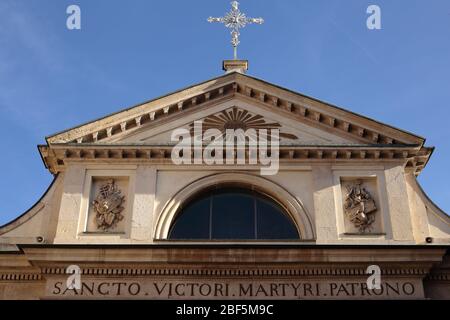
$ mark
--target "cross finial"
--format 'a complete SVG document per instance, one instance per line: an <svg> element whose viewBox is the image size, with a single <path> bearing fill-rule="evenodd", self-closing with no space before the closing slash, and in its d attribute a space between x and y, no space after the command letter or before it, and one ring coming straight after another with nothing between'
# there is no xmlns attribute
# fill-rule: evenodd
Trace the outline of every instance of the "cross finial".
<svg viewBox="0 0 450 320"><path fill-rule="evenodd" d="M240 33L240 29L245 27L248 24L252 24L254 23L259 24L263 24L264 20L261 18L247 18L245 13L242 13L239 9L239 2L235 1L231 2L232 10L223 17L216 18L212 17L207 18L209 23L216 22L224 23L226 27L230 29L232 38L231 43L234 49L234 59L237 60L237 48L240 43L239 39Z"/></svg>

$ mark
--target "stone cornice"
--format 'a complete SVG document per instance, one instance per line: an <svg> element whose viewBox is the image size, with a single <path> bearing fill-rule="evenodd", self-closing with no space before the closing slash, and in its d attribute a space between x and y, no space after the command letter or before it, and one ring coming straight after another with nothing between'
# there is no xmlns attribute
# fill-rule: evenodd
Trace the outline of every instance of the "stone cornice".
<svg viewBox="0 0 450 320"><path fill-rule="evenodd" d="M289 266L277 265L270 267L260 267L252 265L226 265L212 267L185 265L170 266L166 265L150 265L132 266L119 264L103 266L87 266L79 262L81 275L88 277L136 278L149 277L197 277L234 278L263 277L271 278L276 277L280 279L310 278L337 277L341 278L366 277L367 264L363 265L356 264L349 266L344 266L337 264L331 265L311 265L307 267L294 264ZM6 271L0 271L0 281L7 282L22 282L41 281L50 276L60 276L67 277L66 269L68 265L39 263L41 266L38 272L30 273L26 270ZM429 274L432 263L426 263L414 264L407 263L394 266L380 264L382 277L402 277L409 278L414 277L425 278L429 280L446 281L450 279L448 275Z"/></svg>
<svg viewBox="0 0 450 320"><path fill-rule="evenodd" d="M340 162L356 161L368 163L379 162L400 162L413 171L417 176L425 166L431 154L433 149L412 145L364 145L308 146L282 145L280 149L280 163L293 163ZM41 154L48 169L53 173L64 171L66 164L72 161L107 162L148 163L168 164L172 163L171 158L172 145L158 145L154 146L146 145L88 144L54 144L50 146L38 146Z"/></svg>
<svg viewBox="0 0 450 320"><path fill-rule="evenodd" d="M50 276L66 276L66 267L74 264L80 266L82 275L89 277L133 278L152 277L189 277L246 278L250 277L305 278L318 278L334 276L341 278L361 277L366 275L367 266L373 264L379 265L383 276L388 277L423 278L428 275L428 280L448 280L448 272L440 269L429 274L432 267L441 263L446 251L446 247L422 246L332 246L310 245L295 248L279 246L246 247L186 246L162 246L158 245L140 246L88 246L52 245L22 245L20 255L10 255L8 264L0 265L0 282L41 281ZM17 259L28 262L18 268Z"/></svg>
<svg viewBox="0 0 450 320"><path fill-rule="evenodd" d="M225 98L239 97L265 106L306 123L365 143L386 144L410 143L423 144L424 139L328 104L247 76L233 73L152 101L126 110L110 116L67 131L47 138L48 144L73 142L80 143L87 143L104 141L120 135L158 124L176 116L182 116L185 112L218 103Z"/></svg>
<svg viewBox="0 0 450 320"><path fill-rule="evenodd" d="M440 263L446 252L445 248L434 247L410 246L406 247L398 246L350 247L341 246L331 247L315 245L294 248L286 247L273 248L269 247L250 247L234 248L230 247L220 248L208 246L200 247L181 246L177 247L151 246L138 247L102 246L93 247L61 246L20 246L26 257L33 265L42 267L48 263L55 264L77 263L90 264L99 262L113 264L121 263L125 264L146 263L159 264L174 263L187 265L200 263L207 264L258 264L309 263L322 264L335 263L339 264L352 263L364 264L376 261L380 263L399 264L406 262L410 265L413 260L414 264L429 263Z"/></svg>
<svg viewBox="0 0 450 320"><path fill-rule="evenodd" d="M434 272L430 274L427 275L426 280L431 281L449 281L450 283L450 271L445 271L447 272Z"/></svg>
<svg viewBox="0 0 450 320"><path fill-rule="evenodd" d="M81 268L81 274L87 276L137 277L148 276L164 276L168 277L199 276L230 277L275 277L279 278L286 277L290 279L297 277L317 277L332 276L349 277L353 276L360 277L366 275L367 265L360 266L356 265L345 267L335 265L332 267L325 265L321 266L317 265L306 267L302 267L297 265L291 266L260 267L248 265L244 266L225 265L220 267L197 267L189 265L169 266L142 266L140 267L132 266L110 265L105 267L99 267L89 266ZM386 276L399 276L412 277L417 276L422 277L428 274L431 264L426 264L416 265L406 264L393 267L387 266L383 268L381 275ZM51 275L66 275L66 266L42 266L41 271L42 275L46 276Z"/></svg>
<svg viewBox="0 0 450 320"><path fill-rule="evenodd" d="M115 136L125 132L130 132L150 123L159 123L162 119L182 111L191 110L195 107L203 106L212 102L219 103L222 99L232 97L233 93L227 90L234 80L234 74L222 76L200 84L192 86L164 96L132 107L65 131L53 135L46 138L48 143L88 142L96 141L95 137L101 140Z"/></svg>
<svg viewBox="0 0 450 320"><path fill-rule="evenodd" d="M38 281L42 280L42 274L40 273L26 273L18 272L2 273L0 270L0 281L8 281L12 282L23 281L29 282L30 281Z"/></svg>

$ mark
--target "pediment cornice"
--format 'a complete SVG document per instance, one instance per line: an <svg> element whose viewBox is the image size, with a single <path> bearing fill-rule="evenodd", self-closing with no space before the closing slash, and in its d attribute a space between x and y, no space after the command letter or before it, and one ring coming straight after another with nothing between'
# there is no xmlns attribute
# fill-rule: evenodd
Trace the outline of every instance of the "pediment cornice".
<svg viewBox="0 0 450 320"><path fill-rule="evenodd" d="M159 125L178 117L182 117L187 113L194 112L233 98L238 98L284 115L310 125L363 143L378 144L423 144L425 140L420 137L331 105L245 75L233 73L148 102L64 132L46 138L49 144L58 143L91 143L104 142L144 128Z"/></svg>
<svg viewBox="0 0 450 320"><path fill-rule="evenodd" d="M433 149L422 147L418 145L327 145L319 146L281 145L279 149L280 163L312 164L317 163L359 163L368 164L393 162L402 164L409 170L418 175L425 166L428 161ZM155 145L133 144L129 145L113 144L55 144L51 146L38 146L47 167L52 173L63 171L69 162L83 162L112 163L129 164L133 163L172 164L171 154L173 145Z"/></svg>

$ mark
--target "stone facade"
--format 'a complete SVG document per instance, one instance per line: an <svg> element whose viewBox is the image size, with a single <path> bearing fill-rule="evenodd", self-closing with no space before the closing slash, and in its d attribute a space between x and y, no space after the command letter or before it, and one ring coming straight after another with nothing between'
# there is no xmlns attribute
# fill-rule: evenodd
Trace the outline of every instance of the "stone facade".
<svg viewBox="0 0 450 320"><path fill-rule="evenodd" d="M450 243L450 218L430 201L415 179L425 167L432 152L420 137L240 73L228 71L226 75L49 137L46 144L39 147L44 163L55 178L45 195L27 212L12 222L0 228L0 298L9 299L143 298L164 299L212 298L231 299L378 299L382 298L403 299L450 298L450 270L448 262L448 250ZM168 238L170 228L181 207L190 199L211 186L238 185L267 194L282 206L299 231L300 239L295 241L173 241ZM171 133L178 128L192 129L195 121L206 119L210 122L224 114L223 126L227 125L227 115L236 121L235 113L246 127L252 123L244 119L256 119L260 125L280 128L279 172L272 176L261 176L259 167L251 164L238 165L174 164L171 158L173 143ZM372 264L381 267L382 287L374 291L366 289L367 269ZM81 272L82 288L77 291L66 288L68 266L77 266Z"/></svg>

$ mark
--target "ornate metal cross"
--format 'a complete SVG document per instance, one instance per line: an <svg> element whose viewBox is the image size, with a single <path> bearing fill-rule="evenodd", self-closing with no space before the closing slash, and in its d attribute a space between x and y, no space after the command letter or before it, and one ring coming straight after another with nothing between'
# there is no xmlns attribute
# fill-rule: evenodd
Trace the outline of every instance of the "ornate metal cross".
<svg viewBox="0 0 450 320"><path fill-rule="evenodd" d="M224 23L226 27L230 29L232 37L231 43L234 49L234 59L237 60L237 48L240 43L239 38L240 34L239 30L244 27L248 24L252 24L254 23L259 24L263 24L264 20L261 18L247 18L245 13L242 13L239 9L239 4L236 0L231 3L232 8L230 12L229 12L223 17L216 18L212 17L208 17L208 22L212 23L213 22L217 22Z"/></svg>

